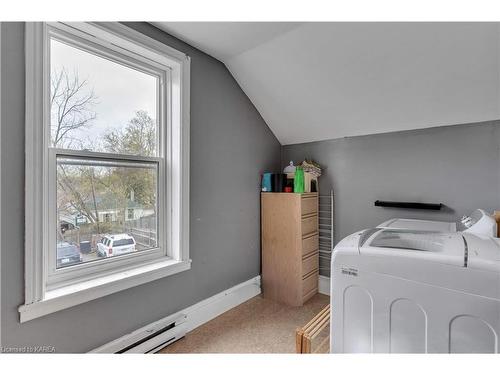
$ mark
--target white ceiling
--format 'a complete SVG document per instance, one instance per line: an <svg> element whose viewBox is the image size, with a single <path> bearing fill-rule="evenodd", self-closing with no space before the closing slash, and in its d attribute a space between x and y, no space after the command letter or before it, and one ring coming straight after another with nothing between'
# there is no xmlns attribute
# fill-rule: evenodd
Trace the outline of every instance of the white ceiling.
<svg viewBox="0 0 500 375"><path fill-rule="evenodd" d="M301 25L301 23L281 22L266 23L254 22L153 22L153 24L174 36L199 49L221 61L225 61L248 50L256 47L279 35L287 32Z"/></svg>
<svg viewBox="0 0 500 375"><path fill-rule="evenodd" d="M162 22L155 25L224 62L282 144L290 144L350 136L490 120L500 118L499 26L495 23L218 23Z"/></svg>

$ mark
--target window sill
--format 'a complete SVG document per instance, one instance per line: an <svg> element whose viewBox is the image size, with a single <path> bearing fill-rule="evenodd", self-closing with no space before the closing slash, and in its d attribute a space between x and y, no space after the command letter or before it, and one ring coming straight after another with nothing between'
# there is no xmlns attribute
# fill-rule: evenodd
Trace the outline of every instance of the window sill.
<svg viewBox="0 0 500 375"><path fill-rule="evenodd" d="M21 305L19 308L21 323L71 307L117 292L152 281L187 270L191 268L191 261L177 261L172 259L113 274L76 284L60 288L46 293L44 300L27 305Z"/></svg>

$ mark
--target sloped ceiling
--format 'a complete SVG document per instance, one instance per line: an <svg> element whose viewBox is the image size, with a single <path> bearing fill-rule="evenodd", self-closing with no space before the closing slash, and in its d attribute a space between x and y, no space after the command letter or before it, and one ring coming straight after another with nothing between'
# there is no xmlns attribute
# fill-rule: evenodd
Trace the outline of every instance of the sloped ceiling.
<svg viewBox="0 0 500 375"><path fill-rule="evenodd" d="M155 25L222 61L226 65L282 144L290 144L343 137L482 121L500 118L499 27L497 23L218 23L162 22Z"/></svg>

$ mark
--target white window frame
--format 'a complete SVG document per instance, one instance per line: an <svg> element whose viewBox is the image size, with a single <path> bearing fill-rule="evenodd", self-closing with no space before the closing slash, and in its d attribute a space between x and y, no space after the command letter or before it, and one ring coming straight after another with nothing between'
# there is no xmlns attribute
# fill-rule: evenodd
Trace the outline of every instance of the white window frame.
<svg viewBox="0 0 500 375"><path fill-rule="evenodd" d="M26 132L25 267L25 302L19 309L21 322L26 321L103 296L189 269L189 156L190 57L185 54L118 23L27 23L25 32L26 52ZM50 37L79 45L95 53L107 55L110 59L157 75L160 80L159 97L160 107L156 117L159 122L158 157L148 157L53 148L49 147L50 137ZM143 163L157 167L158 205L157 231L159 247L101 261L91 262L60 269L55 268L56 178L56 156L114 162Z"/></svg>

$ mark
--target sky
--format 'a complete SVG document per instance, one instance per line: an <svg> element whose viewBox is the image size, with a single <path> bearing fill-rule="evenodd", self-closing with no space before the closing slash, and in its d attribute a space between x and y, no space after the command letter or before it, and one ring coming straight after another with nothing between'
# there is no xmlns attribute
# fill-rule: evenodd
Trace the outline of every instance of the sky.
<svg viewBox="0 0 500 375"><path fill-rule="evenodd" d="M146 110L152 118L156 118L156 86L157 78L144 73L52 39L51 44L51 70L60 70L64 67L69 74L77 71L81 80L87 80L89 89L93 88L97 103L94 108L97 116L90 127L73 132L71 136L85 139L98 140L103 133L110 129L117 129L125 127L129 120L133 118L136 111L141 110Z"/></svg>

